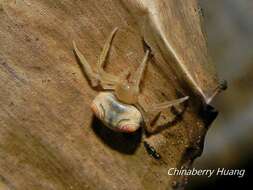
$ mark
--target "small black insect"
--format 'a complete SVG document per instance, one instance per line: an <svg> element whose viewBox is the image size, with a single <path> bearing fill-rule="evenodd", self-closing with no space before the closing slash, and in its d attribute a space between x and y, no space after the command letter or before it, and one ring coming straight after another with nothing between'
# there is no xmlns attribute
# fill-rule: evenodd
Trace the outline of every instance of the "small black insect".
<svg viewBox="0 0 253 190"><path fill-rule="evenodd" d="M147 142L144 142L144 146L146 149L146 150L148 153L150 155L154 158L158 160L162 158L161 157L160 154L156 151L154 147L150 146Z"/></svg>

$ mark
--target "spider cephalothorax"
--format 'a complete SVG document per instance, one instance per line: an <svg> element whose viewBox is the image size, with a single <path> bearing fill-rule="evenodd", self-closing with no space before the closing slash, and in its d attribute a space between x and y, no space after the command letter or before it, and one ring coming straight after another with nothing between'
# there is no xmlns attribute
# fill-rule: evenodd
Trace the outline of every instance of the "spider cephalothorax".
<svg viewBox="0 0 253 190"><path fill-rule="evenodd" d="M127 132L127 133L136 131L143 123L148 127L150 123L146 116L145 112L139 102L140 88L139 88L144 71L147 64L150 51L148 50L146 51L142 62L135 73L134 73L130 84L125 78L122 78L105 72L103 68L108 54L110 49L111 43L118 29L116 27L110 35L106 42L104 46L97 65L97 73L94 72L85 58L81 53L76 46L75 42L73 42L74 47L74 51L83 67L85 73L90 81L92 87L100 86L102 90L108 92L101 92L96 96L91 105L92 110L97 117L108 127L115 131L123 132ZM152 111L159 112L167 108L181 103L188 99L188 96L171 101L167 101L159 104L152 105L148 111Z"/></svg>

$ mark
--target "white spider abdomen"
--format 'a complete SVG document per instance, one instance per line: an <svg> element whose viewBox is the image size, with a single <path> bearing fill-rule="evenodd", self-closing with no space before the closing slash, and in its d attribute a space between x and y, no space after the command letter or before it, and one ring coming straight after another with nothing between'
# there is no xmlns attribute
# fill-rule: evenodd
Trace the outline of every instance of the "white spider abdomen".
<svg viewBox="0 0 253 190"><path fill-rule="evenodd" d="M142 116L140 112L135 106L122 103L117 99L113 93L109 92L100 92L95 98L92 103L91 108L94 113L106 126L115 131L124 132L128 133L136 131L141 125L143 121L143 120Z"/></svg>

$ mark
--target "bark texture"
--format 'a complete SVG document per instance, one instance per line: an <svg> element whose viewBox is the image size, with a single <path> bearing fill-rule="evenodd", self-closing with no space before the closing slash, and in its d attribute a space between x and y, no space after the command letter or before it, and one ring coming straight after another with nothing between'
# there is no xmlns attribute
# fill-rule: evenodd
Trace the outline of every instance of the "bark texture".
<svg viewBox="0 0 253 190"><path fill-rule="evenodd" d="M200 155L206 130L217 114L211 110L203 109L203 104L217 85L217 78L214 71L209 63L205 39L202 32L198 6L195 0L159 0L156 4L148 1L108 0L0 0L0 185L0 189L19 190L65 190L69 189L78 190L86 189L117 190L129 189L133 190L172 189L182 189L187 181L186 177L167 176L167 170L172 167L189 167L196 156ZM151 149L143 145L143 133L142 129L131 135L115 133L106 128L92 115L89 105L97 93L90 87L81 70L73 53L72 40L76 41L78 46L92 66L96 64L104 42L114 27L120 28L115 38L107 63L106 70L117 75L128 68L133 71L137 68L144 54L144 47L149 46L152 50L153 56L149 63L142 85L142 104L149 104L166 100L170 100L190 94L190 99L188 103L162 113L157 123L164 126L164 130L157 134L148 137L147 141L160 155L159 159L149 154Z"/></svg>

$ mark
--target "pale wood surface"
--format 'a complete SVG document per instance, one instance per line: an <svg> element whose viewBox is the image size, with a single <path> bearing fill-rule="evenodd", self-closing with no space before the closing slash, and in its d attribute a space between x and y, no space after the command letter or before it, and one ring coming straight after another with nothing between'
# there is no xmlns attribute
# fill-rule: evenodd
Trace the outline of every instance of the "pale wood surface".
<svg viewBox="0 0 253 190"><path fill-rule="evenodd" d="M206 132L205 120L200 116L196 101L190 101L182 116L176 117L169 111L163 115L170 121L162 133L150 137L149 141L161 155L161 159L157 160L148 154L143 145L140 131L132 135L125 135L112 132L104 127L92 114L89 105L97 92L91 89L81 70L73 53L72 40L76 41L80 49L92 65L96 64L102 47L107 37L114 27L121 27L115 38L106 69L116 75L128 68L134 71L138 66L144 54L142 30L133 12L129 11L128 1L112 0L38 0L34 1L24 0L2 0L0 4L0 171L0 189L34 190L93 189L109 190L138 189L167 189L184 186L186 179L167 176L167 170L172 167L188 167L196 156L201 152L203 139ZM153 57L148 66L142 86L143 95L142 100L147 104L169 100L188 94L188 88L181 85L179 78L171 68L170 63L160 52L164 50L156 49ZM194 40L189 41L186 35L176 43L177 39L171 39L180 57L192 58L195 62L199 60L208 62L204 37L200 30L201 26L200 19L189 20L193 13L198 18L198 8L195 0L184 1L180 3L172 3L176 14L184 16L179 17L174 27L183 26L189 34L195 33ZM185 54L182 43L193 45L192 51ZM209 77L208 73L201 71L202 75ZM175 19L172 13L168 19ZM211 81L213 87L215 82Z"/></svg>

